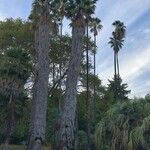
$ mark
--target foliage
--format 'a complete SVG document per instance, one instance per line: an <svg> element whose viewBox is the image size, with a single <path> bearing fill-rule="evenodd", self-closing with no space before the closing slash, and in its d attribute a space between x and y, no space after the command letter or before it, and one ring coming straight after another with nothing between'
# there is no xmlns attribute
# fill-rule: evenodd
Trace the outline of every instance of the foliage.
<svg viewBox="0 0 150 150"><path fill-rule="evenodd" d="M33 33L30 27L31 27L31 24L28 22L23 21L20 19L15 19L9 18L4 21L0 21L0 50L1 52L6 50L8 48L14 47L23 48L27 50L33 50Z"/></svg>
<svg viewBox="0 0 150 150"><path fill-rule="evenodd" d="M111 80L109 80L108 87L108 91L111 93L112 92L114 96L114 102L120 101L124 101L128 100L128 94L132 91L128 90L127 91L128 85L126 83L122 83L122 80L120 76L113 76L115 77Z"/></svg>
<svg viewBox="0 0 150 150"><path fill-rule="evenodd" d="M18 121L19 118L21 118L24 112L24 109L26 109L28 96L24 90L24 86L26 82L30 75L31 66L30 62L30 58L27 52L24 50L20 48L15 48L11 47L9 48L8 48L0 54L0 109L0 113L2 113L2 118L4 121L1 120L1 131L2 129L1 135L2 133L1 141L5 140L5 136L6 137L12 132L14 124ZM7 127L11 128L9 133ZM9 127L8 124L12 124Z"/></svg>
<svg viewBox="0 0 150 150"><path fill-rule="evenodd" d="M90 142L94 150L95 145L93 136L95 131L95 141L97 149L104 150L114 149L148 150L150 146L150 94L146 95L144 99L137 99L129 100L128 95L130 92L126 83L123 83L121 78L119 75L119 66L118 53L122 48L125 36L126 30L124 23L117 20L112 24L115 28L110 39L109 43L113 49L115 55L114 59L115 75L113 79L109 81L108 87L104 87L101 80L95 74L96 37L98 34L98 30L102 30L101 20L97 18L92 18L97 0L49 0L49 4L50 12L49 16L50 34L50 41L49 54L50 58L49 91L49 96L46 121L47 125L46 130L46 139L43 143L51 143L53 147L57 142L59 136L57 132L60 126L59 119L62 106L61 106L64 99L64 92L66 88L66 75L65 73L68 69L71 51L72 37L69 35L62 35L62 27L64 18L72 20L72 22L77 19L76 25L85 25L85 21L89 20L89 27L94 36L94 41L92 41L91 37L84 37L84 42L82 50L82 59L80 76L77 89L78 90L77 101L78 137L79 150L88 149L87 122L90 121ZM13 95L13 104L15 111L15 123L14 130L9 141L14 144L23 144L27 143L29 123L29 114L31 107L32 85L30 91L25 90L29 77L30 79L34 78L34 70L36 59L34 44L34 32L37 26L41 12L40 0L34 0L32 12L27 22L20 19L7 19L4 21L0 21L0 102L0 138L2 139L4 135L3 131L6 124L6 118L13 113L12 112L9 105L12 104L11 95ZM89 81L89 102L90 114L87 113L87 97L85 88L87 80L86 69L89 69L89 73L88 77ZM54 88L52 88L55 81L56 83L63 74L65 74L61 81L61 85ZM89 63L86 63L85 53L87 49L89 53ZM22 147L15 146L11 149L22 149ZM94 53L94 60L90 58ZM70 23L71 27L73 27L73 23ZM33 84L32 79L29 84ZM92 72L94 66L94 75ZM86 121L88 117L90 120ZM52 80L54 81L52 85Z"/></svg>
<svg viewBox="0 0 150 150"><path fill-rule="evenodd" d="M98 123L95 134L95 138L97 147L97 149L102 149L106 150L110 148L113 150L118 149L125 149L129 148L133 150L148 149L150 141L149 135L150 127L150 119L149 121L150 114L149 109L150 111L150 99L141 99L137 101L130 101L122 103L118 103L108 110L105 117Z"/></svg>

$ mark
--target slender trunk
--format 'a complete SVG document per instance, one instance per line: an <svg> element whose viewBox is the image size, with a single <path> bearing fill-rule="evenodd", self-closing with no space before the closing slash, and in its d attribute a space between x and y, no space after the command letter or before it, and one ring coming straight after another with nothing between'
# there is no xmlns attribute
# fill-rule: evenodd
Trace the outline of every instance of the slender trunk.
<svg viewBox="0 0 150 150"><path fill-rule="evenodd" d="M95 124L95 109L96 105L95 98L96 97L95 86L96 82L95 84L96 70L96 37L94 34L94 92L93 105L93 121Z"/></svg>
<svg viewBox="0 0 150 150"><path fill-rule="evenodd" d="M62 48L62 18L61 20L60 33L60 48ZM62 67L61 69L62 65L61 58L60 60L59 70L60 72L60 78L62 74ZM60 84L60 90L61 88L61 82ZM61 51L60 50L60 52L61 52Z"/></svg>
<svg viewBox="0 0 150 150"><path fill-rule="evenodd" d="M117 82L116 84L117 78L117 65L116 67L117 63L117 54L118 53L114 52L114 70L115 74L114 79L115 81L114 85L115 83L114 87L115 85L114 97L116 102L117 94L117 84L116 86Z"/></svg>
<svg viewBox="0 0 150 150"><path fill-rule="evenodd" d="M86 27L87 32L86 30L87 36L86 51L86 61L87 61L86 65L87 75L86 73L87 77L86 80L87 80L86 84L87 82L86 89L87 87L86 96L86 100L87 114L87 132L88 146L88 150L90 149L90 107L89 92L89 56L88 52L89 48L88 37L89 39L89 35L88 31L89 33L88 28L88 19L87 22L87 29Z"/></svg>
<svg viewBox="0 0 150 150"><path fill-rule="evenodd" d="M117 56L117 71L118 73L117 72L118 78L120 76L119 63L118 53L116 54Z"/></svg>
<svg viewBox="0 0 150 150"><path fill-rule="evenodd" d="M37 29L38 37L35 39L38 44L36 51L37 55L37 59L36 72L34 87L33 92L33 96L31 113L31 117L30 130L29 129L30 135L29 144L27 149L30 150L41 150L42 144L42 142L45 138L46 117L47 102L48 92L48 87L49 67L49 53L48 55L49 47L49 32L48 13L48 5L46 0L45 3L43 10L43 14L41 15L39 24ZM37 41L38 39L38 43Z"/></svg>
<svg viewBox="0 0 150 150"><path fill-rule="evenodd" d="M60 33L60 51L61 55L60 55L62 58L62 24L63 26L62 21L63 21L61 17ZM59 75L61 79L62 73L62 59L60 57L59 71ZM61 110L61 102L62 104L61 98L59 98L59 113ZM62 83L60 80L59 88L61 91L61 87Z"/></svg>
<svg viewBox="0 0 150 150"><path fill-rule="evenodd" d="M37 95L36 88L37 80L36 82L37 78L36 76L37 72L37 68L35 68L35 79L33 87L33 94L31 112L29 127L28 140L27 150L31 150L32 148L33 140L34 142L32 135L33 137L34 125L34 121L33 123L35 113L36 99ZM38 55L38 51L39 41L39 37L38 39L39 33L37 28L35 31L35 36L34 34L35 38L35 48L36 54L35 52L36 57L35 55L36 65L38 61L38 59L37 61Z"/></svg>
<svg viewBox="0 0 150 150"><path fill-rule="evenodd" d="M55 64L53 62L53 70L52 68L53 72L53 87L55 84Z"/></svg>
<svg viewBox="0 0 150 150"><path fill-rule="evenodd" d="M116 52L114 52L114 71L115 79L117 74L116 71Z"/></svg>
<svg viewBox="0 0 150 150"><path fill-rule="evenodd" d="M78 137L78 107L76 110L75 124L75 150L78 150L78 146L79 142Z"/></svg>
<svg viewBox="0 0 150 150"><path fill-rule="evenodd" d="M83 46L83 41L85 29L85 27L83 23L77 24L82 21L83 22L83 18L78 18L73 21L72 37L72 44L71 55L69 64L68 68L66 84L66 89L65 94L64 101L61 113L60 127L59 132L59 146L58 150L73 150L75 147L75 125L76 107L76 101L77 91L76 87L77 87L78 78L80 70L81 58L83 51L82 52Z"/></svg>

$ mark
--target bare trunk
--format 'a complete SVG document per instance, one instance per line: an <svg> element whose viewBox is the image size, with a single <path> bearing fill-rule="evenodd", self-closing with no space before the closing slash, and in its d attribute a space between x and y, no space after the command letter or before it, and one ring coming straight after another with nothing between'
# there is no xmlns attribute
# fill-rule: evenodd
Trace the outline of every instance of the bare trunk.
<svg viewBox="0 0 150 150"><path fill-rule="evenodd" d="M96 37L94 34L94 94L93 98L94 96L93 101L93 123L95 123L95 109L96 105L95 102L96 104L95 100L96 94L95 89L96 91L95 86L96 82L95 84L96 70Z"/></svg>
<svg viewBox="0 0 150 150"><path fill-rule="evenodd" d="M60 48L62 48L62 24L63 26L62 22L62 18L61 20L60 33ZM60 78L62 75L62 67L61 69L62 65L62 61L61 63L62 60L60 59L59 69L60 73ZM60 83L60 90L61 88L61 81ZM61 52L61 51L60 50L60 52Z"/></svg>
<svg viewBox="0 0 150 150"><path fill-rule="evenodd" d="M115 101L117 97L117 92L116 94L117 90L117 84L116 86L117 82L116 84L117 78L117 54L118 53L114 52L114 69L115 77L114 75L115 84L114 82L115 86L114 84L115 88L114 95Z"/></svg>
<svg viewBox="0 0 150 150"><path fill-rule="evenodd" d="M71 150L75 149L75 126L76 107L76 99L77 91L76 87L77 87L78 78L80 70L81 58L82 55L83 41L85 29L84 25L82 25L78 26L77 24L79 20L75 20L74 24L73 22L73 26L72 35L73 35L72 40L72 45L71 56L67 74L66 88L64 101L62 110L61 115L60 125L59 136L60 136L59 143L59 150Z"/></svg>
<svg viewBox="0 0 150 150"><path fill-rule="evenodd" d="M53 87L55 83L55 64L53 62Z"/></svg>
<svg viewBox="0 0 150 150"><path fill-rule="evenodd" d="M49 27L48 20L47 16L48 14L46 10L48 6L46 4L45 6L46 8L44 9L43 7L43 13L40 19L39 25L36 32L37 32L35 40L35 42L38 44L34 47L36 47L37 59L36 70L35 81L33 91L33 96L31 114L31 120L29 133L30 135L29 144L27 149L30 150L41 150L42 144L42 142L45 138L46 117L47 104L48 94L48 87L49 67L49 53L48 55L49 49Z"/></svg>
<svg viewBox="0 0 150 150"><path fill-rule="evenodd" d="M33 93L32 104L31 111L30 122L29 126L28 141L27 150L31 150L32 149L33 141L31 140L34 140L33 137L34 124L33 120L34 118L35 108L36 102L35 104L36 100L36 95L37 97L36 93L37 95L36 88L36 83L38 82L34 82L33 89ZM38 28L35 32L35 45L36 55L35 53L36 57L35 56L36 61L37 63L37 60L38 52L37 54L38 50L39 40L38 35L39 37ZM35 74L37 71L38 70L35 70ZM35 76L35 81L36 79L36 74Z"/></svg>
<svg viewBox="0 0 150 150"><path fill-rule="evenodd" d="M61 55L60 55L62 58L62 29L63 23L63 19L61 18L60 32L60 51ZM62 73L62 59L60 57L59 71L59 75L61 79ZM60 97L59 99L59 113L61 110L61 105L62 101ZM62 81L60 81L59 87L60 91L62 86Z"/></svg>
<svg viewBox="0 0 150 150"><path fill-rule="evenodd" d="M116 52L114 52L114 70L115 78L117 74L116 71Z"/></svg>
<svg viewBox="0 0 150 150"><path fill-rule="evenodd" d="M117 72L118 78L120 75L119 66L119 62L118 53L116 54L117 56L116 60L117 58L117 70L118 74Z"/></svg>
<svg viewBox="0 0 150 150"><path fill-rule="evenodd" d="M87 29L86 33L87 31L87 36L86 51L86 62L87 60L86 65L86 70L87 72L86 77L87 75L86 80L87 80L86 83L87 83L86 88L87 89L86 94L86 100L87 114L86 113L87 118L86 116L87 122L87 133L88 145L88 149L90 149L90 122L91 124L90 119L90 115L91 117L90 112L90 106L89 91L89 53L88 55L89 48L88 37L89 39L89 35L88 31L89 33L88 28L88 21L87 19L87 24L86 31Z"/></svg>

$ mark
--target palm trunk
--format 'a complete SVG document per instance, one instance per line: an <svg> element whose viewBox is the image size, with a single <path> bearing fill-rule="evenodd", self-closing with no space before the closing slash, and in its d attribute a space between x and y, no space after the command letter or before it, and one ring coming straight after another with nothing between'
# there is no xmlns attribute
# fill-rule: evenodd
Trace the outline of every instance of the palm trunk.
<svg viewBox="0 0 150 150"><path fill-rule="evenodd" d="M117 84L116 86L117 82L116 84L117 78L117 65L116 67L117 63L117 54L118 53L114 52L114 66L115 78L114 76L115 84L114 82L115 86L114 84L115 88L114 95L115 100L118 100L116 99L117 97L117 92L116 94L117 90L116 87L117 89Z"/></svg>
<svg viewBox="0 0 150 150"><path fill-rule="evenodd" d="M60 32L60 39L61 37L60 42L60 48L62 48L62 19L61 17L61 21ZM60 74L60 79L62 75L62 67L61 69L62 65L61 58L60 60L59 68ZM60 83L60 90L61 88L61 81Z"/></svg>
<svg viewBox="0 0 150 150"><path fill-rule="evenodd" d="M62 49L62 24L63 26L62 21L63 21L61 17L60 33L60 49ZM60 57L59 71L59 75L61 79L62 73L62 59ZM61 110L61 102L62 104L61 98L59 98L59 113ZM61 90L62 83L60 80L59 89ZM62 51L60 51L61 55L60 55L62 58Z"/></svg>
<svg viewBox="0 0 150 150"><path fill-rule="evenodd" d="M116 54L117 56L116 60L117 58L117 70L118 74L117 72L118 78L120 75L119 66L119 62L118 53Z"/></svg>
<svg viewBox="0 0 150 150"><path fill-rule="evenodd" d="M53 62L53 66L52 69L53 67L52 71L53 69L53 74L52 72L53 76L53 87L55 83L55 64Z"/></svg>
<svg viewBox="0 0 150 150"><path fill-rule="evenodd" d="M34 134L33 136L34 126L34 120L33 122L35 113L36 99L37 95L35 94L37 94L36 90L36 86L37 82L34 82L33 89L33 95L32 102L31 113L29 126L28 141L27 150L31 150L33 145L34 137L33 139ZM35 38L35 48L36 52L35 56L36 54L35 59L37 64L38 52L39 40L38 35L39 37L38 29L35 30L35 36L34 34ZM35 68L35 73L38 73L37 72L37 68ZM35 80L37 80L36 78L36 74L35 75Z"/></svg>
<svg viewBox="0 0 150 150"><path fill-rule="evenodd" d="M116 52L114 52L114 71L115 79L117 74L116 71Z"/></svg>
<svg viewBox="0 0 150 150"><path fill-rule="evenodd" d="M60 122L59 137L59 146L58 150L70 150L75 148L75 129L76 129L75 125L76 107L76 101L77 91L76 87L77 87L78 78L80 70L81 58L83 51L83 40L84 36L85 28L84 24L80 25L82 24L78 25L79 21L83 21L83 18L78 18L73 22L72 37L72 47L70 61L68 68L66 84L66 88L63 106L62 109Z"/></svg>
<svg viewBox="0 0 150 150"><path fill-rule="evenodd" d="M87 132L88 146L88 150L90 149L90 108L89 93L89 56L88 52L89 48L88 41L89 36L88 33L89 35L88 30L88 19L87 22L87 32L86 30L87 34L87 41L86 45L87 43L86 48L86 58L87 64L86 65L87 75L86 73L87 77L86 80L87 78L87 84L86 87L87 85L86 89L87 87L86 96L86 100L87 114Z"/></svg>
<svg viewBox="0 0 150 150"><path fill-rule="evenodd" d="M27 149L30 150L41 150L42 144L42 142L45 138L46 117L47 102L48 92L48 88L49 68L49 53L48 55L49 47L49 25L47 15L48 15L48 11L46 11L48 6L46 5L43 10L44 11L40 19L39 25L37 29L38 30L36 36L35 42L38 43L36 51L37 55L36 75L35 80L33 92L33 96L31 113L31 117L30 130L29 129L30 135L29 144Z"/></svg>
<svg viewBox="0 0 150 150"><path fill-rule="evenodd" d="M94 34L94 92L93 105L93 121L95 124L95 109L96 105L95 98L96 97L95 86L96 82L95 84L96 70L96 37Z"/></svg>

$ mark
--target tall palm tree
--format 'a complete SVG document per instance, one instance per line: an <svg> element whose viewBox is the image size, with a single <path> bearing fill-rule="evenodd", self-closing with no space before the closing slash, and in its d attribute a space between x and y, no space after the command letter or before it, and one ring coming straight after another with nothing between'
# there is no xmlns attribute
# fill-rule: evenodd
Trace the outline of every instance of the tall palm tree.
<svg viewBox="0 0 150 150"><path fill-rule="evenodd" d="M121 22L118 20L114 22L113 25L114 27L115 25L115 33L116 39L117 39L123 43L124 41L123 40L125 37L126 27L123 22ZM119 65L118 54L119 50L116 55L116 57L117 61L116 59L117 66L118 76L120 75L119 70Z"/></svg>
<svg viewBox="0 0 150 150"><path fill-rule="evenodd" d="M80 71L81 57L83 53L83 42L85 31L85 25L86 27L85 19L85 15L87 8L86 6L89 6L89 2L93 4L89 9L94 8L95 1L88 0L84 1L76 0L74 1L70 0L69 2L68 0L66 11L67 9L67 17L72 19L72 45L70 61L68 68L67 74L66 87L63 106L61 114L60 123L60 127L59 131L60 135L59 144L59 150L67 150L74 149L75 147L75 127L76 109L76 105L77 85L79 73Z"/></svg>
<svg viewBox="0 0 150 150"><path fill-rule="evenodd" d="M36 4L37 8L39 6L40 14L36 28L35 35L35 47L37 58L37 62L35 70L36 74L35 75L35 80L33 90L33 96L31 113L30 134L29 141L28 150L41 150L42 148L42 142L45 138L46 117L47 104L48 90L49 67L49 35L50 31L49 24L49 4L48 0L38 0Z"/></svg>
<svg viewBox="0 0 150 150"><path fill-rule="evenodd" d="M125 27L123 22L117 21L116 21L112 24L115 28L115 29L112 33L112 37L110 39L109 43L113 49L114 53L114 71L115 77L114 75L115 83L114 96L116 100L117 98L117 79L120 77L119 66L118 54L120 49L122 48L125 36L126 27Z"/></svg>
<svg viewBox="0 0 150 150"><path fill-rule="evenodd" d="M85 17L86 21L86 39L87 37L86 42L86 72L87 70L86 76L87 74L86 79L87 80L86 83L87 83L86 86L86 99L87 115L86 113L87 119L87 134L88 144L88 148L89 150L91 146L89 145L91 145L90 142L91 125L90 116L91 112L90 114L90 105L91 103L89 97L89 28L90 24L89 24L91 20L91 15L94 13L96 0L85 0L87 1L83 1L85 2L81 4L83 5L81 5L84 10Z"/></svg>
<svg viewBox="0 0 150 150"><path fill-rule="evenodd" d="M81 11L80 10L73 21L72 34L73 34L72 41L72 46L70 62L68 68L66 84L66 88L64 100L64 104L62 108L61 117L60 128L60 132L59 148L57 149L64 150L69 150L73 148L74 146L74 142L73 144L74 138L75 123L76 107L76 96L77 92L76 89L80 67L82 51L84 33L85 31L85 25L83 16Z"/></svg>
<svg viewBox="0 0 150 150"><path fill-rule="evenodd" d="M117 56L120 49L122 48L123 44L123 40L121 40L121 41L116 39L114 32L113 33L113 37L110 38L109 44L111 44L112 49L113 47L114 53L114 73L116 78L118 74L117 67Z"/></svg>
<svg viewBox="0 0 150 150"><path fill-rule="evenodd" d="M114 69L115 77L118 76L120 76L119 70L119 66L118 53L121 48L122 48L125 36L126 28L124 25L124 23L119 21L115 21L112 25L115 27L115 31L113 32L112 33L112 37L110 39L109 44L111 44L112 49L113 47L114 53Z"/></svg>
<svg viewBox="0 0 150 150"><path fill-rule="evenodd" d="M91 30L90 28L91 33L93 33L94 39L94 56L93 60L94 64L94 101L93 99L94 105L94 111L95 109L95 83L96 85L95 81L96 69L96 45L97 39L96 38L98 34L98 31L102 29L103 25L102 27L101 20L98 18L93 18L91 21L90 26Z"/></svg>

